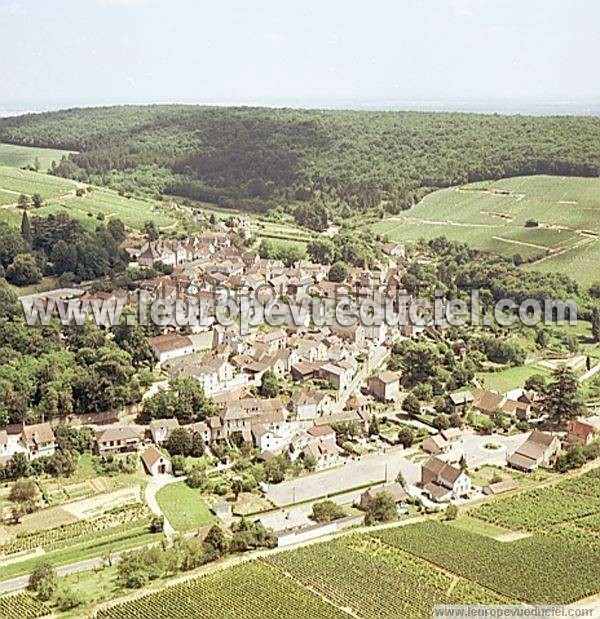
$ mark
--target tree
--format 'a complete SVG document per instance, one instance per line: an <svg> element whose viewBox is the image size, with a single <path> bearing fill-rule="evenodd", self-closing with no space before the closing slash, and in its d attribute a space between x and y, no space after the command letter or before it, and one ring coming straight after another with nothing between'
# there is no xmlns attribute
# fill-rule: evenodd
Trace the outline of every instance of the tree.
<svg viewBox="0 0 600 619"><path fill-rule="evenodd" d="M45 601L49 600L52 596L57 587L57 576L55 571L50 563L46 561L42 561L36 564L30 575L27 588L36 594L40 600Z"/></svg>
<svg viewBox="0 0 600 619"><path fill-rule="evenodd" d="M111 218L107 225L107 229L108 233L112 236L116 243L121 243L125 238L126 234L125 227L123 223L120 219L116 218Z"/></svg>
<svg viewBox="0 0 600 619"><path fill-rule="evenodd" d="M144 233L147 237L149 241L155 241L159 238L159 234L158 230L154 221L146 221L144 224Z"/></svg>
<svg viewBox="0 0 600 619"><path fill-rule="evenodd" d="M450 428L450 420L448 416L444 414L436 416L433 421L432 424L436 429L441 430L446 430Z"/></svg>
<svg viewBox="0 0 600 619"><path fill-rule="evenodd" d="M81 597L78 592L70 588L65 588L58 593L56 597L56 603L58 608L61 612L65 612L73 609L79 606L82 602Z"/></svg>
<svg viewBox="0 0 600 619"><path fill-rule="evenodd" d="M198 458L203 456L205 452L205 444L204 440L202 436L199 432L193 433L192 444L192 448L190 454L192 456Z"/></svg>
<svg viewBox="0 0 600 619"><path fill-rule="evenodd" d="M551 421L557 424L562 424L567 421L575 418L584 412L584 407L579 389L580 385L576 377L570 369L566 367L561 367L553 372L553 379L545 390L544 409Z"/></svg>
<svg viewBox="0 0 600 619"><path fill-rule="evenodd" d="M27 251L27 245L21 233L4 222L0 222L0 264L6 268L12 262L16 256Z"/></svg>
<svg viewBox="0 0 600 619"><path fill-rule="evenodd" d="M410 415L415 416L419 414L421 409L419 401L413 393L409 393L402 402L402 406L403 410Z"/></svg>
<svg viewBox="0 0 600 619"><path fill-rule="evenodd" d="M313 504L312 512L309 516L310 519L316 522L321 523L330 522L337 519L342 518L346 515L345 510L339 505L330 500L326 500L321 502Z"/></svg>
<svg viewBox="0 0 600 619"><path fill-rule="evenodd" d="M268 398L274 398L278 396L280 391L279 382L278 378L272 370L267 370L263 375L259 391L261 396Z"/></svg>
<svg viewBox="0 0 600 619"><path fill-rule="evenodd" d="M234 500L237 501L240 493L243 491L243 483L241 479L236 477L232 481L231 487L234 495Z"/></svg>
<svg viewBox="0 0 600 619"><path fill-rule="evenodd" d="M596 306L592 310L591 323L591 328L592 336L595 342L600 342L600 307Z"/></svg>
<svg viewBox="0 0 600 619"><path fill-rule="evenodd" d="M13 485L9 493L9 500L22 506L25 511L33 511L38 494L37 485L33 479L18 479Z"/></svg>
<svg viewBox="0 0 600 619"><path fill-rule="evenodd" d="M399 430L398 439L405 449L411 447L414 441L414 433L412 429L408 426L404 426Z"/></svg>
<svg viewBox="0 0 600 619"><path fill-rule="evenodd" d="M208 532L203 542L203 546L208 555L212 558L216 558L222 556L227 553L229 546L228 542L221 528L217 525L213 525Z"/></svg>
<svg viewBox="0 0 600 619"><path fill-rule="evenodd" d="M19 209L21 209L26 210L30 205L30 200L28 196L24 194L20 194L17 205Z"/></svg>
<svg viewBox="0 0 600 619"><path fill-rule="evenodd" d="M524 389L531 390L542 393L546 387L546 379L544 375L538 374L534 374L527 378L524 384Z"/></svg>
<svg viewBox="0 0 600 619"><path fill-rule="evenodd" d="M24 241L28 245L30 245L32 241L32 231L31 226L28 215L26 210L24 210L22 215L21 224L21 235Z"/></svg>
<svg viewBox="0 0 600 619"><path fill-rule="evenodd" d="M310 242L307 246L307 253L314 262L327 265L333 263L335 252L334 244L329 240L316 239Z"/></svg>
<svg viewBox="0 0 600 619"><path fill-rule="evenodd" d="M331 282L341 283L345 281L348 275L348 268L345 262L338 261L334 263L331 267L329 271L328 278Z"/></svg>
<svg viewBox="0 0 600 619"><path fill-rule="evenodd" d="M34 208L41 208L43 204L42 196L38 193L36 193L32 195L32 201Z"/></svg>
<svg viewBox="0 0 600 619"><path fill-rule="evenodd" d="M11 283L18 286L24 286L39 282L42 278L42 273L39 268L34 257L30 254L18 254L6 270L6 279Z"/></svg>
<svg viewBox="0 0 600 619"><path fill-rule="evenodd" d="M448 520L454 520L457 518L458 514L458 508L456 505L450 504L445 511L445 519Z"/></svg>
<svg viewBox="0 0 600 619"><path fill-rule="evenodd" d="M320 204L302 204L295 209L294 216L295 220L298 225L303 226L315 231L320 232L326 230L328 223L328 218L326 208Z"/></svg>
<svg viewBox="0 0 600 619"><path fill-rule="evenodd" d="M170 435L167 442L167 449L171 455L176 455L187 456L191 453L193 445L193 438L191 433L187 429L179 427L173 430Z"/></svg>
<svg viewBox="0 0 600 619"><path fill-rule="evenodd" d="M61 239L54 246L50 254L50 259L53 264L54 274L61 274L67 272L74 272L77 268L77 248L73 245Z"/></svg>
<svg viewBox="0 0 600 619"><path fill-rule="evenodd" d="M369 503L366 510L365 521L365 525L370 525L376 522L381 522L388 521L396 517L396 503L392 495L384 491L376 493Z"/></svg>

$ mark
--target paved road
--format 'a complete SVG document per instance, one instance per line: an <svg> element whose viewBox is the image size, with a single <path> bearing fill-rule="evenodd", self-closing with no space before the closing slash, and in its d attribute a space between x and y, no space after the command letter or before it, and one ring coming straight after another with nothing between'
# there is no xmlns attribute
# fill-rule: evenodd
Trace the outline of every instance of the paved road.
<svg viewBox="0 0 600 619"><path fill-rule="evenodd" d="M278 506L289 505L310 500L345 491L350 491L358 487L380 482L386 479L393 481L400 471L409 483L416 483L420 477L420 466L411 462L404 457L405 450L401 448L394 448L383 454L371 454L363 456L360 459L349 461L339 467L313 474L299 479L293 480L270 486L266 497Z"/></svg>
<svg viewBox="0 0 600 619"><path fill-rule="evenodd" d="M490 465L505 466L507 456L511 455L520 445L524 443L530 432L521 433L509 436L495 435L486 436L476 434L470 431L463 432L463 447L468 467L473 468L479 467L485 465ZM483 446L487 444L495 444L499 446L499 449L488 449Z"/></svg>
<svg viewBox="0 0 600 619"><path fill-rule="evenodd" d="M333 413L339 413L343 411L347 401L354 392L358 391L368 375L384 361L390 353L390 350L382 346L377 346L372 355L370 355L365 363L357 373L348 388L341 392L337 401L333 408Z"/></svg>

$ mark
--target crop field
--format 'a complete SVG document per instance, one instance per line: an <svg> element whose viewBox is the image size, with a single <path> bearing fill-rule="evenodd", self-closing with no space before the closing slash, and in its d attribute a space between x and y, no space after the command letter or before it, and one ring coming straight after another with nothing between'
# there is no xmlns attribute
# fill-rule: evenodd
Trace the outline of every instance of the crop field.
<svg viewBox="0 0 600 619"><path fill-rule="evenodd" d="M364 618L431 617L434 604L480 603L484 604L508 602L509 600L469 580L450 576L429 563L389 545L383 544L376 538L366 535L356 535L323 544L312 545L290 552L279 553L269 556L268 561L306 586L317 591L341 607L351 608L354 613Z"/></svg>
<svg viewBox="0 0 600 619"><path fill-rule="evenodd" d="M385 234L392 240L415 241L420 238L429 239L443 235L453 240L466 242L481 250L508 256L520 254L523 259L532 261L526 268L541 271L562 272L587 285L595 278L594 268L600 258L600 179L567 177L533 176L504 179L494 182L476 183L460 188L445 189L426 196L423 201L409 211L380 221L372 226L377 234ZM539 227L525 227L528 219L539 223Z"/></svg>
<svg viewBox="0 0 600 619"><path fill-rule="evenodd" d="M29 212L30 216L43 216L51 214L64 213L78 220L88 229L94 229L98 224L98 217L109 219L114 216L120 218L127 227L140 230L146 221L153 220L158 227L163 229L175 225L176 220L161 203L139 198L127 198L109 189L93 187L82 196L77 196L76 192L80 185L70 180L39 173L27 171L0 165L0 221L6 221L12 225L19 226L23 212L16 206L20 193L30 197L34 194L39 194L44 201L43 206L37 209L30 207Z"/></svg>
<svg viewBox="0 0 600 619"><path fill-rule="evenodd" d="M384 543L408 552L449 571L513 599L540 604L567 604L600 591L600 547L592 547L574 540L567 544L564 539L551 536L534 536L509 542L502 542L435 521L384 530L373 534Z"/></svg>
<svg viewBox="0 0 600 619"><path fill-rule="evenodd" d="M35 166L36 162L39 164L39 171L45 172L49 169L53 161L60 162L62 157L71 153L72 151L45 148L41 148L6 144L0 144L0 165L3 165L20 168L28 165Z"/></svg>
<svg viewBox="0 0 600 619"><path fill-rule="evenodd" d="M50 610L42 603L29 594L25 592L21 593L3 596L0 597L0 617L3 619L34 619L45 616L50 614Z"/></svg>
<svg viewBox="0 0 600 619"><path fill-rule="evenodd" d="M321 599L318 595L296 584L293 580L272 567L260 562L253 562L240 565L206 576L164 589L158 592L99 611L97 615L98 619L188 619L237 619L241 616L256 619L271 619L275 617L283 619L337 619L348 618L347 614Z"/></svg>
<svg viewBox="0 0 600 619"><path fill-rule="evenodd" d="M111 534L127 530L134 526L143 526L149 522L148 513L145 507L140 504L135 504L105 515L93 520L83 520L46 530L38 531L27 534L22 534L12 541L0 544L0 555L6 556L21 552L30 551L41 547L46 551L79 543L91 538L98 539L102 536L104 532Z"/></svg>
<svg viewBox="0 0 600 619"><path fill-rule="evenodd" d="M472 510L471 515L487 522L512 529L518 529L536 533L550 533L559 535L569 529L568 525L590 530L590 523L597 522L597 518L600 514L600 469L595 469L587 473L545 488L533 490L504 500L491 502ZM588 519L596 515L595 521ZM581 518L583 526L578 526Z"/></svg>

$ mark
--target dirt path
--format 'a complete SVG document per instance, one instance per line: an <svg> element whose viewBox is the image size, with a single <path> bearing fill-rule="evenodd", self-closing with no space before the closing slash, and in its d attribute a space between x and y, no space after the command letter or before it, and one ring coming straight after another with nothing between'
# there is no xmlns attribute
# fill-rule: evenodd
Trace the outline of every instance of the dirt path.
<svg viewBox="0 0 600 619"><path fill-rule="evenodd" d="M530 247L537 249L544 250L544 251L552 249L545 246L538 244L510 239L498 236L492 236L492 239L507 243L521 246Z"/></svg>

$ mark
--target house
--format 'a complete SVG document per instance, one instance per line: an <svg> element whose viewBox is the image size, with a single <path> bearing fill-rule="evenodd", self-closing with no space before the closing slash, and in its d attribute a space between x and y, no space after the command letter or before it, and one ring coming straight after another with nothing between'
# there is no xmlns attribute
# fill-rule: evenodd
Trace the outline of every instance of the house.
<svg viewBox="0 0 600 619"><path fill-rule="evenodd" d="M343 366L340 364L335 364L330 363L323 365L320 369L320 374L321 378L329 382L334 389L338 391L343 391L350 385L354 371L353 366Z"/></svg>
<svg viewBox="0 0 600 619"><path fill-rule="evenodd" d="M568 445L587 445L593 440L595 432L595 427L591 424L578 420L569 420L567 428L567 436L566 441Z"/></svg>
<svg viewBox="0 0 600 619"><path fill-rule="evenodd" d="M327 424L323 425L316 425L308 428L307 433L310 438L309 440L319 440L317 441L330 440L335 441L336 436L335 432L331 426Z"/></svg>
<svg viewBox="0 0 600 619"><path fill-rule="evenodd" d="M140 443L140 432L135 428L127 426L109 428L98 433L96 441L96 447L99 454L104 455L111 452L115 453L119 453L131 451L135 451L138 447Z"/></svg>
<svg viewBox="0 0 600 619"><path fill-rule="evenodd" d="M268 425L258 423L253 425L251 430L255 445L263 452L278 452L288 445L286 437L271 429Z"/></svg>
<svg viewBox="0 0 600 619"><path fill-rule="evenodd" d="M150 421L149 426L153 442L158 445L164 445L168 440L173 430L179 427L179 421L175 418L170 419L158 419Z"/></svg>
<svg viewBox="0 0 600 619"><path fill-rule="evenodd" d="M440 455L449 451L450 447L449 443L444 438L440 433L435 435L431 436L424 440L421 445L422 448L425 452L435 456Z"/></svg>
<svg viewBox="0 0 600 619"><path fill-rule="evenodd" d="M27 450L30 459L35 459L41 457L53 455L55 453L56 441L54 433L50 424L46 423L40 423L27 426L23 425L21 436L21 442Z"/></svg>
<svg viewBox="0 0 600 619"><path fill-rule="evenodd" d="M400 391L399 375L391 371L387 370L373 376L368 379L368 387L371 394L377 399L383 402L387 402L392 401L399 397Z"/></svg>
<svg viewBox="0 0 600 619"><path fill-rule="evenodd" d="M461 497L469 493L471 489L471 479L464 471L459 468L449 464L434 456L432 456L422 464L421 475L421 485L430 498L437 502L443 502Z"/></svg>
<svg viewBox="0 0 600 619"><path fill-rule="evenodd" d="M489 414L501 409L507 398L503 395L496 392L483 389L475 389L472 394L473 396L472 407L478 411L485 414Z"/></svg>
<svg viewBox="0 0 600 619"><path fill-rule="evenodd" d="M384 253L389 256L395 258L405 258L405 249L404 245L399 243L393 242L388 242L382 244L381 248Z"/></svg>
<svg viewBox="0 0 600 619"><path fill-rule="evenodd" d="M447 428L449 429L442 430L440 434L448 444L452 446L456 446L458 444L462 443L462 438L463 438L461 430L457 428Z"/></svg>
<svg viewBox="0 0 600 619"><path fill-rule="evenodd" d="M518 484L513 478L508 479L486 485L483 489L483 493L487 496L495 496L518 488Z"/></svg>
<svg viewBox="0 0 600 619"><path fill-rule="evenodd" d="M192 354L194 350L193 342L189 337L175 333L152 337L149 341L153 352L159 364L171 359L182 356Z"/></svg>
<svg viewBox="0 0 600 619"><path fill-rule="evenodd" d="M306 456L310 456L314 457L317 463L317 469L321 469L336 465L340 460L341 450L333 439L325 439L310 443L304 448L303 453Z"/></svg>
<svg viewBox="0 0 600 619"><path fill-rule="evenodd" d="M151 476L155 476L165 474L171 474L172 470L171 460L167 457L158 449L153 445L149 445L141 455L141 459L146 469Z"/></svg>
<svg viewBox="0 0 600 619"><path fill-rule="evenodd" d="M474 399L473 393L469 391L462 391L456 393L450 394L446 397L446 401L449 407L453 412L457 410L466 411L468 406L471 405Z"/></svg>
<svg viewBox="0 0 600 619"><path fill-rule="evenodd" d="M359 504L361 509L366 510L377 494L382 493L386 493L392 496L398 505L404 505L408 500L409 496L399 482L393 482L377 487L371 487L361 494Z"/></svg>
<svg viewBox="0 0 600 619"><path fill-rule="evenodd" d="M351 412L355 412L359 414L362 418L370 418L371 404L369 398L359 393L357 393L352 396L346 401L345 410Z"/></svg>
<svg viewBox="0 0 600 619"><path fill-rule="evenodd" d="M194 434L199 434L205 444L210 443L212 436L211 429L207 423L203 421L197 422L187 425L186 428Z"/></svg>
<svg viewBox="0 0 600 619"><path fill-rule="evenodd" d="M507 459L507 463L511 466L520 470L528 472L534 471L539 467L548 468L552 466L561 448L561 445L558 436L537 430L534 430L523 444L512 454Z"/></svg>
<svg viewBox="0 0 600 619"><path fill-rule="evenodd" d="M297 392L292 396L291 405L292 410L296 415L296 420L309 420L314 419L319 416L326 415L333 410L336 400L330 393L324 391L308 390L302 390Z"/></svg>

